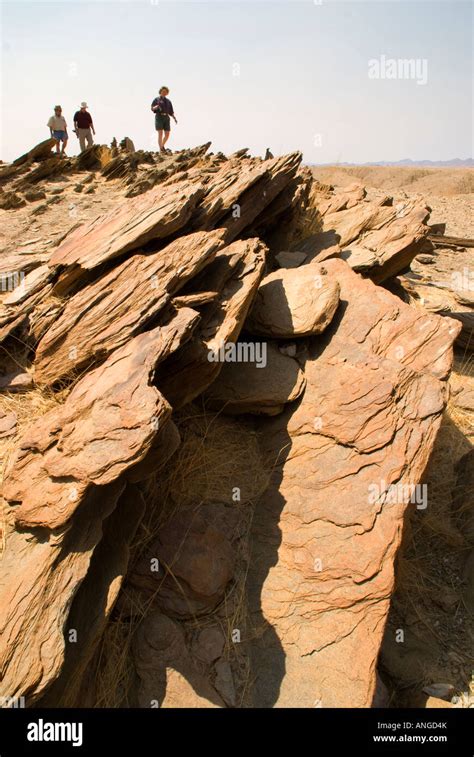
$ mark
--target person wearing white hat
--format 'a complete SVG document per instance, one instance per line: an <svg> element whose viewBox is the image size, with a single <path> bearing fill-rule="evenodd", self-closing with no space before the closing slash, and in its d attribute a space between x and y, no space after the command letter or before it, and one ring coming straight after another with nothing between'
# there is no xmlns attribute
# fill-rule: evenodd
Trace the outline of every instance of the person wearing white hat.
<svg viewBox="0 0 474 757"><path fill-rule="evenodd" d="M75 132L79 140L81 153L86 149L86 141L87 143L87 149L93 145L93 139L92 134L95 135L95 131L92 118L90 114L87 110L88 106L86 102L82 102L79 110L74 115L74 122Z"/></svg>

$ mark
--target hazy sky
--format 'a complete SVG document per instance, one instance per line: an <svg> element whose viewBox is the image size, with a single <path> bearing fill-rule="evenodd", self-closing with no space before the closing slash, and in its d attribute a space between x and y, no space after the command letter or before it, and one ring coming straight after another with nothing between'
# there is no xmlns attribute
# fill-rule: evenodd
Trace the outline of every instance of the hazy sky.
<svg viewBox="0 0 474 757"><path fill-rule="evenodd" d="M131 136L137 148L156 148L156 135L150 104L160 85L168 85L179 123L173 130L169 146L178 149L212 140L212 150L230 152L244 146L261 155L268 145L275 154L301 148L306 162L318 162L464 158L472 156L472 4L455 0L340 1L332 0L260 0L188 2L180 0L109 0L105 2L17 0L2 3L2 55L0 159L10 160L50 134L45 126L55 103L61 103L71 132L73 114L82 99L87 100L96 125L97 141L109 143L113 137ZM394 69L390 60L414 59L414 69ZM77 138L70 132L70 153L77 153Z"/></svg>

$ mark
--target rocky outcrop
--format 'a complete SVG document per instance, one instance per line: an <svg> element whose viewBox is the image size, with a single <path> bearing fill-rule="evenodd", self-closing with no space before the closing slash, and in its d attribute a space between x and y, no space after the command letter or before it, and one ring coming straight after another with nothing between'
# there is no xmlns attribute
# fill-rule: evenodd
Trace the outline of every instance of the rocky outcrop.
<svg viewBox="0 0 474 757"><path fill-rule="evenodd" d="M26 153L13 161L13 166L18 166L35 161L40 161L50 157L52 150L56 143L55 138L49 138L38 144Z"/></svg>
<svg viewBox="0 0 474 757"><path fill-rule="evenodd" d="M208 153L209 144L167 155L97 145L73 160L50 156L45 142L0 171L4 200L30 186L49 195L45 208L65 197L62 186L52 192L46 181L60 173L79 207L87 209L86 193L106 194L109 202L98 217L95 210L61 228L37 248L20 239L7 249L1 262L0 333L4 355L0 393L0 439L8 460L3 483L2 541L5 545L0 577L0 694L27 697L28 705L77 706L88 673L98 678L108 651L99 645L113 623L136 624L120 656L134 672L121 699L141 707L338 706L366 707L375 702L376 664L394 582L394 563L405 515L429 459L446 400L453 345L462 326L406 299L404 272L425 245L427 209L421 204L368 201L360 184L340 192L316 183L298 153L261 160L239 151L230 156ZM398 274L391 291L376 285Z"/></svg>

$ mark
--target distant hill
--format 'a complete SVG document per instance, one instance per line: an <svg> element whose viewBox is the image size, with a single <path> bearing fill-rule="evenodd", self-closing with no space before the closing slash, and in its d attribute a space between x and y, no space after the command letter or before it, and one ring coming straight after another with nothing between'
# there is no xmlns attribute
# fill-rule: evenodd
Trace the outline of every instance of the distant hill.
<svg viewBox="0 0 474 757"><path fill-rule="evenodd" d="M385 161L361 163L337 162L339 163L311 164L309 165L327 166L331 165L344 166L386 166L417 167L422 166L435 168L446 167L474 167L474 158L468 158L464 159L456 158L450 160L442 161L420 160L404 159L397 161Z"/></svg>

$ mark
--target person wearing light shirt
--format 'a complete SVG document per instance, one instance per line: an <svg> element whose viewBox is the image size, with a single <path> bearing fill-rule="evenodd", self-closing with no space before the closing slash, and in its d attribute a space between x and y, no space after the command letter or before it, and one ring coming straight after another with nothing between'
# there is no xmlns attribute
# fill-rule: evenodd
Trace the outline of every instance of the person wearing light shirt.
<svg viewBox="0 0 474 757"><path fill-rule="evenodd" d="M67 124L62 112L61 106L57 105L54 109L54 115L49 118L47 125L50 130L51 135L56 141L56 153L64 155L68 139L67 128ZM62 146L60 151L60 142L62 142Z"/></svg>

